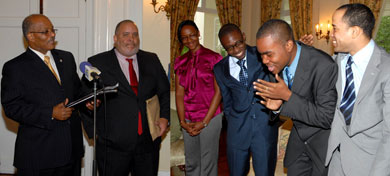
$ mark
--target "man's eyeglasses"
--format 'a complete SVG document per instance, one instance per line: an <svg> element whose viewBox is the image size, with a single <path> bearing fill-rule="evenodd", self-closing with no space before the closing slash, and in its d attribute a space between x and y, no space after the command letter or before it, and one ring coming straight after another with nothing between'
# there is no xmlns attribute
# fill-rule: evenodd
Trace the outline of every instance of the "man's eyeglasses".
<svg viewBox="0 0 390 176"><path fill-rule="evenodd" d="M35 31L37 32L29 32L32 33L38 33L46 35L48 35L50 32L56 34L58 31L58 29L47 29L49 30L39 32Z"/></svg>
<svg viewBox="0 0 390 176"><path fill-rule="evenodd" d="M242 40L238 40L240 41L236 41L236 43L234 45L226 47L225 50L228 52L233 52L234 48L238 48L243 46L244 45L244 41Z"/></svg>

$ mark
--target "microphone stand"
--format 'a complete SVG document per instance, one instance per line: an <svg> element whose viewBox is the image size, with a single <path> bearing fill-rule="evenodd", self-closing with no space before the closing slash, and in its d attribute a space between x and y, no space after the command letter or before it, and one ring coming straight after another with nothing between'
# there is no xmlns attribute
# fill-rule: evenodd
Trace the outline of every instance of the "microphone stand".
<svg viewBox="0 0 390 176"><path fill-rule="evenodd" d="M94 144L93 149L93 176L97 176L97 169L96 152L96 115L97 93L97 85L98 79L94 79L93 83L94 85L93 89L94 95L93 113L93 119L94 123L93 132L94 130L93 140Z"/></svg>

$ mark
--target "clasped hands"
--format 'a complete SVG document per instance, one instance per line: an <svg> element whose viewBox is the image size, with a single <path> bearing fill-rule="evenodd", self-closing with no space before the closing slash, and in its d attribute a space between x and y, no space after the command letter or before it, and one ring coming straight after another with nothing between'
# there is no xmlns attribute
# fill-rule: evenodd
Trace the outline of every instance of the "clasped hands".
<svg viewBox="0 0 390 176"><path fill-rule="evenodd" d="M181 121L180 123L181 127L187 131L188 132L190 136L196 136L200 134L202 129L206 127L205 126L203 122L202 121L196 122L189 122Z"/></svg>
<svg viewBox="0 0 390 176"><path fill-rule="evenodd" d="M266 81L259 79L257 81L253 82L254 88L255 89L257 90L256 95L258 95L262 97L264 99L259 102L264 105L269 109L275 111L279 109L283 102L284 101L288 101L292 93L287 86L282 78L281 79L277 73L275 76L277 82L274 83Z"/></svg>

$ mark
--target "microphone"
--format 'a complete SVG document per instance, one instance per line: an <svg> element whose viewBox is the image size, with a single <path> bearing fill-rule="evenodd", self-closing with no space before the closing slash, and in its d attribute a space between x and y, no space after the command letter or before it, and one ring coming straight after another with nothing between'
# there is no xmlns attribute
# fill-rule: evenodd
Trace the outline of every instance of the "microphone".
<svg viewBox="0 0 390 176"><path fill-rule="evenodd" d="M99 76L101 73L97 68L92 66L89 62L88 62L85 61L80 63L80 71L84 74L86 79L90 81L95 80L101 79L100 78L100 76Z"/></svg>

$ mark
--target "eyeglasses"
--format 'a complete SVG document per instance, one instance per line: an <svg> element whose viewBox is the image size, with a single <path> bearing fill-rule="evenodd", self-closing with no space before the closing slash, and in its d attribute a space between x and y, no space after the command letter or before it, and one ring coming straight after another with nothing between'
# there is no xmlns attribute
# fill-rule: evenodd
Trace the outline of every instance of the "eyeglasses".
<svg viewBox="0 0 390 176"><path fill-rule="evenodd" d="M238 48L243 46L244 45L244 41L242 40L238 40L234 45L226 47L225 50L228 52L233 52L234 48Z"/></svg>
<svg viewBox="0 0 390 176"><path fill-rule="evenodd" d="M38 32L29 32L32 33L38 33L46 35L48 35L50 32L56 34L58 31L58 29L47 29L49 30Z"/></svg>

